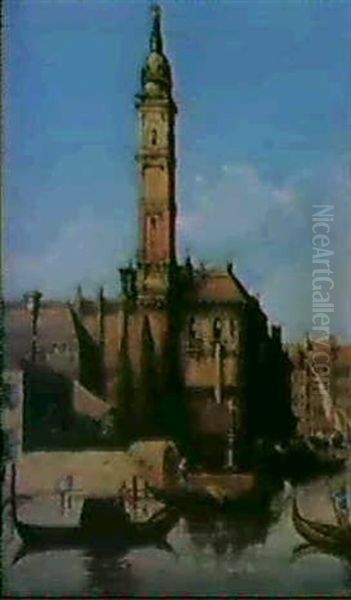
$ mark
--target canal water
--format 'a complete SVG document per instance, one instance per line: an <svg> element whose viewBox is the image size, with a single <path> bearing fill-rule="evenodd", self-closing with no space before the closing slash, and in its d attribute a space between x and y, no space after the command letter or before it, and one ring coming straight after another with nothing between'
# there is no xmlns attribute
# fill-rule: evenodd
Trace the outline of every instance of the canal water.
<svg viewBox="0 0 351 600"><path fill-rule="evenodd" d="M48 594L53 596L100 597L104 594L114 597L173 595L180 597L198 595L217 597L221 594L262 594L270 596L314 595L351 596L351 564L335 556L327 555L311 548L300 553L296 550L305 542L295 530L291 518L291 491L287 486L268 503L251 514L212 515L199 513L191 517L181 517L167 537L168 546L131 548L122 555L67 550L28 555L15 564L11 563L19 542L11 526L10 516L5 517L3 540L5 547L2 566L4 593L18 597L42 596ZM333 516L326 482L321 480L298 488L299 507L306 516L332 521Z"/></svg>

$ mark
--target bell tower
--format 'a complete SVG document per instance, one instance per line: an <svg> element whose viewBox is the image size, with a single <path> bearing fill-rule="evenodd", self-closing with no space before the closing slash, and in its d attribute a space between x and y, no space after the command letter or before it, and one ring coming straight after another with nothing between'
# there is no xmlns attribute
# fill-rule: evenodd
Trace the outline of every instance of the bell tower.
<svg viewBox="0 0 351 600"><path fill-rule="evenodd" d="M138 287L142 295L157 294L164 295L169 286L170 271L176 260L175 239L176 206L175 199L175 171L176 167L175 150L175 118L177 111L172 95L172 77L170 64L164 53L161 29L161 14L159 6L152 6L152 24L149 45L149 52L141 72L141 91L136 98L139 121L139 151L137 156L139 175L139 210Z"/></svg>

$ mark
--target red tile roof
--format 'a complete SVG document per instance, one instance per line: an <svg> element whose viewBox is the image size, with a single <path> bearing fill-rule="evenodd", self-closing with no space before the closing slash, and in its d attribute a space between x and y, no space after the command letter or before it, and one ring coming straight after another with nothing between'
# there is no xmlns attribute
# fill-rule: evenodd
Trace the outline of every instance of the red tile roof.
<svg viewBox="0 0 351 600"><path fill-rule="evenodd" d="M234 274L224 270L205 270L203 271L198 271L196 275L196 299L201 302L227 303L234 302L247 302L250 296L244 287L236 277Z"/></svg>

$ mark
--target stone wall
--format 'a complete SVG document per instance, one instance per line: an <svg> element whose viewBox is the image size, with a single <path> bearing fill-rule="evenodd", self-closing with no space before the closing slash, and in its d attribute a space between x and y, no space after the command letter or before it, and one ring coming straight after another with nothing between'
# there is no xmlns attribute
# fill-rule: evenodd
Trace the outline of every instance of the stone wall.
<svg viewBox="0 0 351 600"><path fill-rule="evenodd" d="M292 381L292 391L294 410L299 420L298 427L299 434L306 436L314 435L318 432L329 437L340 425L346 435L351 439L351 372L350 368L351 356L351 347L339 345L332 338L324 345L313 342L289 346L289 353L294 366L291 377ZM333 407L338 411L339 422L334 420L333 413L328 420L324 406L328 405L329 401L323 400L323 388L327 397L329 396ZM321 377L322 385L318 384L316 377L319 368L319 357L322 357L320 365L327 368L326 378Z"/></svg>
<svg viewBox="0 0 351 600"><path fill-rule="evenodd" d="M201 308L194 306L185 322L185 326L182 332L183 367L185 376L186 387L215 387L218 377L218 371L214 345L215 341L214 332L214 326L216 319L220 324L220 333L218 338L220 342L222 351L221 358L221 383L222 387L231 386L238 386L240 382L240 375L238 371L238 359L241 346L239 337L241 324L239 313L235 305L230 308L218 305L201 306ZM191 333L189 324L192 318Z"/></svg>
<svg viewBox="0 0 351 600"><path fill-rule="evenodd" d="M24 454L20 457L17 467L17 493L31 495L52 494L57 491L58 482L68 475L72 475L76 491L83 496L106 496L115 495L124 481L130 487L133 476L138 476L148 480L155 485L162 485L162 472L157 467L159 460L148 457L147 465L149 468L141 470L136 460L126 452L120 451L99 451L88 450L76 452L35 452Z"/></svg>
<svg viewBox="0 0 351 600"><path fill-rule="evenodd" d="M133 463L124 452L118 451L113 452L95 451L82 451L80 452L35 452L23 454L17 465L17 488L19 493L33 495L46 493L51 494L57 490L58 482L68 475L73 475L74 485L82 495L99 495L103 496L116 494L121 483L137 473Z"/></svg>
<svg viewBox="0 0 351 600"><path fill-rule="evenodd" d="M188 356L186 361L185 378L185 383L187 387L205 387L214 388L217 383L217 366L213 356L206 356L200 357L192 356ZM223 387L232 386L239 386L238 375L238 362L236 356L229 356L221 359L222 378L221 382Z"/></svg>

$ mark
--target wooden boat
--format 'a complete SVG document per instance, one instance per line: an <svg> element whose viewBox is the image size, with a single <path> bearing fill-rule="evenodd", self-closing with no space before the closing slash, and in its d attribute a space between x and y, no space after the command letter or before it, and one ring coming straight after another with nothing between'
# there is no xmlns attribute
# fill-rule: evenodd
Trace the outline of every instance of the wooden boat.
<svg viewBox="0 0 351 600"><path fill-rule="evenodd" d="M351 526L343 527L331 524L323 523L305 518L300 514L297 501L296 494L293 499L293 504L292 517L295 528L300 535L311 544L325 551L346 555L351 557Z"/></svg>
<svg viewBox="0 0 351 600"><path fill-rule="evenodd" d="M242 507L246 509L259 505L262 506L265 502L271 498L271 488L263 482L259 485L256 481L255 484L247 489L243 489L234 494L227 493L213 489L208 485L202 488L193 486L190 484L186 486L178 486L168 490L159 488L150 487L150 490L156 499L168 506L177 508L181 513L194 512L199 510L224 511Z"/></svg>
<svg viewBox="0 0 351 600"><path fill-rule="evenodd" d="M94 547L108 548L117 550L128 545L137 545L162 540L178 520L178 513L173 509L163 508L144 523L133 522L126 513L114 503L113 499L100 499L90 498L86 499L83 509L80 524L76 526L43 526L25 523L18 517L16 504L15 487L15 469L13 465L11 485L11 498L13 522L16 530L22 541L25 548L21 550L21 555L27 554L27 548L35 548L39 551L46 549L54 549Z"/></svg>
<svg viewBox="0 0 351 600"><path fill-rule="evenodd" d="M351 560L350 556L333 548L329 548L317 546L306 542L295 547L292 553L291 562L295 562L307 556L313 556L322 552L324 554L345 559L349 561Z"/></svg>
<svg viewBox="0 0 351 600"><path fill-rule="evenodd" d="M184 489L177 489L170 491L150 486L150 490L156 499L166 504L167 506L174 507L181 511L185 510L196 509L200 507L209 508L222 507L224 504L223 500L208 494L197 491Z"/></svg>

